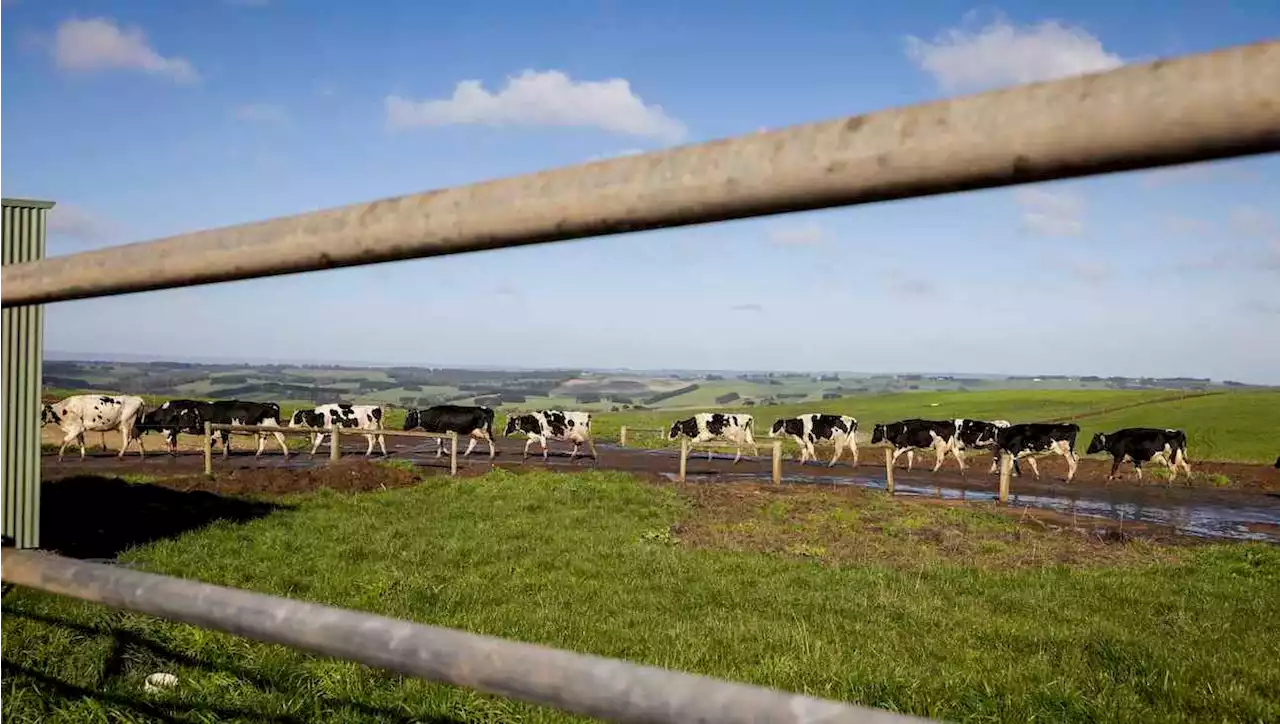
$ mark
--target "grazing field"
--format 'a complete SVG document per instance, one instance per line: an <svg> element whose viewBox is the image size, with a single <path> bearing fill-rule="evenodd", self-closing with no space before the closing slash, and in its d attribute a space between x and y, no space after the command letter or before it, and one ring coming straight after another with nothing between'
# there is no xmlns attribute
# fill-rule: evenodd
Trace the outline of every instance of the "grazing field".
<svg viewBox="0 0 1280 724"><path fill-rule="evenodd" d="M358 462L318 471L272 470L274 485L254 486L248 476L139 481L84 479L47 483L46 500L92 501L99 526L67 525L49 532L80 555L114 555L142 569L712 675L955 721L1167 722L1277 721L1280 708L1280 548L1259 544L1204 544L1103 527L1080 529L981 505L895 500L875 491L712 484L674 487L618 473L491 472L475 477L422 479L400 466ZM88 604L13 588L4 597L3 715L13 721L263 720L296 721L560 721L569 717L546 710ZM178 675L176 689L144 695L141 680L156 670ZM256 488L289 491L284 497L245 502L224 494ZM296 493L308 483L338 489ZM147 525L168 527L148 538Z"/></svg>

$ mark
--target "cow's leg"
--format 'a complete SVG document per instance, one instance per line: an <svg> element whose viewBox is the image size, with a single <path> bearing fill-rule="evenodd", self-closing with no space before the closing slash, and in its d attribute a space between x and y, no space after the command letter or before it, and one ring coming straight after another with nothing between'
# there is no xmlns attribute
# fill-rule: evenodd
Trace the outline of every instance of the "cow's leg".
<svg viewBox="0 0 1280 724"><path fill-rule="evenodd" d="M816 451L813 440L811 439L806 439L804 443L806 450L806 459L815 461L817 460Z"/></svg>
<svg viewBox="0 0 1280 724"><path fill-rule="evenodd" d="M530 446L535 442L535 437L531 435L527 437L525 446L523 451L522 460L527 460L528 455Z"/></svg>
<svg viewBox="0 0 1280 724"><path fill-rule="evenodd" d="M1033 471L1034 476L1036 480L1040 480L1040 475L1038 469L1038 465L1036 457L1030 456L1026 458Z"/></svg>
<svg viewBox="0 0 1280 724"><path fill-rule="evenodd" d="M464 453L464 457L469 456L473 450L478 440L474 435L469 438L469 443Z"/></svg>
<svg viewBox="0 0 1280 724"><path fill-rule="evenodd" d="M1121 463L1123 456L1121 455L1113 455L1113 462L1109 473L1107 476L1107 480L1111 480L1115 479L1117 470Z"/></svg>
<svg viewBox="0 0 1280 724"><path fill-rule="evenodd" d="M933 447L935 458L935 464L932 470L935 474L939 470L948 452L948 444L939 440L935 440Z"/></svg>
<svg viewBox="0 0 1280 724"><path fill-rule="evenodd" d="M309 455L314 456L323 442L324 437L324 433L312 433L312 446Z"/></svg>
<svg viewBox="0 0 1280 724"><path fill-rule="evenodd" d="M908 472L912 469L914 460L914 448L908 448L906 453L908 462L907 467Z"/></svg>
<svg viewBox="0 0 1280 724"><path fill-rule="evenodd" d="M436 438L437 442L437 458L441 457L443 449L443 438Z"/></svg>
<svg viewBox="0 0 1280 724"><path fill-rule="evenodd" d="M139 456L145 458L144 445L141 434L132 437L136 440L139 450Z"/></svg>
<svg viewBox="0 0 1280 724"><path fill-rule="evenodd" d="M856 432L852 432L848 435L847 442L852 455L852 459L851 463L854 468L858 467L859 463L859 452L856 437Z"/></svg>
<svg viewBox="0 0 1280 724"><path fill-rule="evenodd" d="M587 444L592 455L593 461L598 461L598 455L592 438L588 436L586 439L586 444Z"/></svg>
<svg viewBox="0 0 1280 724"><path fill-rule="evenodd" d="M549 436L545 435L540 435L539 439L542 451L542 455L544 459L544 462L548 461L549 452L548 448Z"/></svg>
<svg viewBox="0 0 1280 724"><path fill-rule="evenodd" d="M385 444L385 436L382 434L377 434L377 441L380 449L382 453L383 457L387 457L388 453Z"/></svg>
<svg viewBox="0 0 1280 724"><path fill-rule="evenodd" d="M365 455L366 458L372 454L375 442L375 436L372 434L367 434L365 435L367 442L367 449Z"/></svg>
<svg viewBox="0 0 1280 724"><path fill-rule="evenodd" d="M220 431L220 438L223 448L223 455L224 459L229 457L230 449L230 442L231 436L229 431L222 430L224 431Z"/></svg>
<svg viewBox="0 0 1280 724"><path fill-rule="evenodd" d="M572 462L576 459L580 446L580 442L576 439L572 440L573 447L571 451L570 462Z"/></svg>
<svg viewBox="0 0 1280 724"><path fill-rule="evenodd" d="M1078 459L1072 450L1064 445L1065 451L1063 455L1068 465L1068 473L1066 477L1066 482L1070 483L1073 479L1078 469Z"/></svg>
<svg viewBox="0 0 1280 724"><path fill-rule="evenodd" d="M847 441L842 438L837 438L833 437L833 442L834 452L833 456L828 464L828 467L834 467L834 466L841 455L844 447Z"/></svg>
<svg viewBox="0 0 1280 724"><path fill-rule="evenodd" d="M126 426L122 425L120 429L122 442L120 450L118 454L118 458L122 458L125 454L131 440L130 431Z"/></svg>
<svg viewBox="0 0 1280 724"><path fill-rule="evenodd" d="M1180 466L1188 477L1191 475L1191 469L1189 463L1186 458L1185 451L1180 448L1175 453L1175 464Z"/></svg>
<svg viewBox="0 0 1280 724"><path fill-rule="evenodd" d="M289 454L288 446L286 436L280 432L272 433L281 447L283 457L287 458Z"/></svg>
<svg viewBox="0 0 1280 724"><path fill-rule="evenodd" d="M739 462L742 455L742 443L738 441L736 449L735 447L736 454L732 464L736 465Z"/></svg>
<svg viewBox="0 0 1280 724"><path fill-rule="evenodd" d="M492 461L496 456L496 450L494 442L491 436L487 432L483 434L483 439L487 442L489 449L489 456Z"/></svg>
<svg viewBox="0 0 1280 724"><path fill-rule="evenodd" d="M905 453L909 452L909 450L905 448L895 448L894 453L891 459L890 466L895 468L898 458Z"/></svg>
<svg viewBox="0 0 1280 724"><path fill-rule="evenodd" d="M255 458L259 458L262 454L265 447L266 435L263 433L256 433L257 443L257 448L255 452Z"/></svg>
<svg viewBox="0 0 1280 724"><path fill-rule="evenodd" d="M957 461L959 468L962 472L966 471L966 463L963 449L957 444L953 443L950 449L952 456Z"/></svg>
<svg viewBox="0 0 1280 724"><path fill-rule="evenodd" d="M1134 459L1134 463L1136 474L1137 479L1141 480L1143 476L1142 473L1141 463Z"/></svg>

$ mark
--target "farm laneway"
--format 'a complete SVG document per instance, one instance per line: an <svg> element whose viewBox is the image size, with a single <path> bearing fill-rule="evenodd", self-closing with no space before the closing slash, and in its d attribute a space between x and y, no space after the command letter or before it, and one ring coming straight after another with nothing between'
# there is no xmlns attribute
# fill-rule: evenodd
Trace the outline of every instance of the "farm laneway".
<svg viewBox="0 0 1280 724"><path fill-rule="evenodd" d="M1120 470L1127 480L1105 483L1109 462L1084 459L1072 484L1064 484L1065 464L1058 457L1041 459L1042 480L1036 483L1024 465L1024 478L1013 478L1010 503L1014 507L1042 508L1067 514L1167 525L1185 534L1280 542L1280 470L1257 464L1193 462L1195 472L1225 475L1237 483L1234 489L1216 489L1158 482L1149 475L1145 483L1136 483L1128 465ZM61 463L49 453L43 456L43 478L52 480L78 474L121 475L132 473L159 476L200 473L204 466L201 452L182 451L176 458L153 448L143 460L134 452L119 460L113 452L93 451L84 462L71 450ZM987 474L990 458L985 455L970 455L967 474L961 475L950 459L937 474L931 473L932 455L918 455L914 471L895 470L896 493L978 501L993 499L997 484L996 476ZM865 448L856 469L845 458L829 469L824 463L799 465L793 457L783 459L783 484L854 485L884 489L883 450ZM717 481L768 482L770 474L769 445L763 444L760 457L745 455L737 465L732 465L732 450L715 452L712 461L701 448L689 456L689 481ZM294 454L285 462L272 440L261 458L254 458L249 439L235 439L230 459L222 459L220 448L214 452L214 473L235 471L240 479L251 469L310 468L329 464L327 443L316 455ZM672 479L678 469L678 450L629 448L597 442L601 467ZM499 439L493 465L508 468L592 469L590 456L569 462L567 447L554 445L545 464L538 453L522 463L523 440ZM448 456L435 457L435 442L386 437L390 460L407 460L425 468L447 472ZM469 459L459 456L460 475L480 474L491 468L486 445L480 444ZM363 459L364 439L353 436L343 442L343 460Z"/></svg>

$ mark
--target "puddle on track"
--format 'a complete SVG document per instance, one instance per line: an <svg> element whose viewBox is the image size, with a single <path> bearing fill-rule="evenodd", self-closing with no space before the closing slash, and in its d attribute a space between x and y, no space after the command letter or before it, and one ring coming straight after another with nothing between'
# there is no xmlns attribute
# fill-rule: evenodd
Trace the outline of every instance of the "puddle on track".
<svg viewBox="0 0 1280 724"><path fill-rule="evenodd" d="M1009 506L1027 506L1086 517L1139 522L1168 526L1183 534L1205 538L1268 542L1280 544L1280 504L1256 504L1252 502L1222 503L1199 501L1182 503L1171 501L1152 502L1131 500L1133 494L1118 490L1115 496L1100 495L1096 488L1077 492L1022 494L1011 491ZM911 496L985 502L997 500L996 491L975 490L910 482L895 482L895 494ZM868 489L887 490L883 477L787 474L782 479L784 483L855 486ZM745 473L705 475L689 473L690 481L707 479L760 482L764 476ZM654 449L654 454L675 457L673 452ZM675 481L676 473L662 473L665 478ZM751 458L744 454L743 459L764 460L769 458Z"/></svg>

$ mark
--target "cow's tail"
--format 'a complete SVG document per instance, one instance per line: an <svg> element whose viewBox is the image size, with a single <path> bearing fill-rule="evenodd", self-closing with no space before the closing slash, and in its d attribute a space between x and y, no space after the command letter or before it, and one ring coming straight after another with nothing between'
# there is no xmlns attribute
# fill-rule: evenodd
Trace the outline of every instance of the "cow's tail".
<svg viewBox="0 0 1280 724"><path fill-rule="evenodd" d="M1185 463L1187 456L1187 440L1185 432L1179 431L1175 439L1172 464L1177 465L1181 459Z"/></svg>
<svg viewBox="0 0 1280 724"><path fill-rule="evenodd" d="M495 411L491 408L486 407L484 410L484 424L486 433L489 439L494 439L494 423L496 415Z"/></svg>

